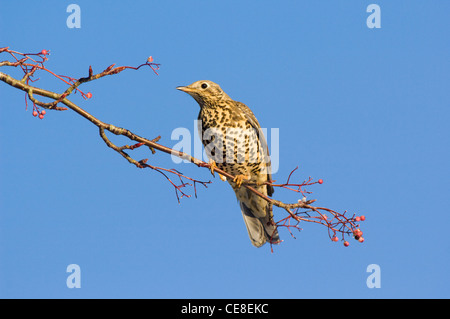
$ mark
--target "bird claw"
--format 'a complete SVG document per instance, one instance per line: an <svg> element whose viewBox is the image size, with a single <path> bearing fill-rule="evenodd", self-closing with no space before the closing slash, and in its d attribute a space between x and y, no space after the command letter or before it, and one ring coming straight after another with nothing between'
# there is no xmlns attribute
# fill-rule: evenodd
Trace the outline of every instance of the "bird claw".
<svg viewBox="0 0 450 319"><path fill-rule="evenodd" d="M210 168L209 166L212 175L215 177L215 176L214 172L217 167L216 163L215 162L215 161L210 159L209 162ZM227 178L219 173L218 174L219 176L222 181L226 181L227 179Z"/></svg>
<svg viewBox="0 0 450 319"><path fill-rule="evenodd" d="M236 185L239 189L243 183L244 180L248 180L248 177L245 175L237 175L233 180L233 181Z"/></svg>
<svg viewBox="0 0 450 319"><path fill-rule="evenodd" d="M214 171L216 167L217 168L216 162L214 160L210 159L209 161L211 174L215 177Z"/></svg>

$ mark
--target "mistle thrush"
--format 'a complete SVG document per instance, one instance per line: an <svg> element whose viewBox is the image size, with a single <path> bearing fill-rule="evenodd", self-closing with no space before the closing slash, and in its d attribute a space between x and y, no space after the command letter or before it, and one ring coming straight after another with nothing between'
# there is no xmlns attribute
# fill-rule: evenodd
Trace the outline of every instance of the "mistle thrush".
<svg viewBox="0 0 450 319"><path fill-rule="evenodd" d="M273 221L272 204L252 192L242 185L243 179L252 184L255 189L265 195L270 196L274 193L273 186L262 184L271 180L271 166L267 143L256 118L252 111L244 104L233 100L221 89L219 85L210 81L204 80L195 82L188 86L177 87L177 89L186 92L196 100L200 106L200 111L198 117L198 124L199 134L211 164L236 177L235 179L227 179L234 191L240 204L241 210L250 239L254 246L260 247L267 242L278 244L280 241L277 229Z"/></svg>

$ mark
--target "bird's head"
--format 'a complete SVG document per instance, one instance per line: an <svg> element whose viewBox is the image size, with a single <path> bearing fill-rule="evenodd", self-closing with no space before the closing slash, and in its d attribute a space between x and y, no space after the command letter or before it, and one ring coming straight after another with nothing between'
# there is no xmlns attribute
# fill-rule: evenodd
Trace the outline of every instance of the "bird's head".
<svg viewBox="0 0 450 319"><path fill-rule="evenodd" d="M201 107L214 105L217 102L223 100L231 99L220 87L219 85L211 81L205 80L200 80L202 81L197 81L187 86L180 86L175 89L177 89L187 93L193 97L197 101Z"/></svg>

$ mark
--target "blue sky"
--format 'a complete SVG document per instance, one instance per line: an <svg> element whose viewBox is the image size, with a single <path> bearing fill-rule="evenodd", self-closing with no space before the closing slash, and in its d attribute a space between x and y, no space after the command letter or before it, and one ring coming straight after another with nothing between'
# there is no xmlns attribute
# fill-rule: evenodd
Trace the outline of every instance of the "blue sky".
<svg viewBox="0 0 450 319"><path fill-rule="evenodd" d="M170 147L178 143L170 138L173 129L183 127L193 131L199 107L194 100L174 87L205 79L219 83L229 96L250 106L263 127L280 129L280 167L274 178L281 181L298 165L297 180L322 178L325 184L309 187L318 205L367 216L361 226L366 241L362 244L352 240L349 248L330 241L325 228L306 223L293 240L285 229L280 231L284 242L271 253L269 245L259 249L250 244L234 193L227 184L190 164L174 164L166 154L149 155L143 148L132 152L137 159L148 158L150 164L176 168L191 177L214 182L206 189L198 188L198 198L185 198L178 204L172 186L156 172L137 169L104 145L95 126L72 112L50 112L40 121L25 110L24 93L0 82L0 298L429 298L450 298L450 247L447 234L449 222L449 123L450 115L448 15L449 1L225 1L134 1L76 1L81 9L81 29L69 29L66 25L68 1L25 2L18 11L16 2L3 2L0 17L0 45L22 52L52 51L46 66L55 72L76 77L86 76L90 64L97 73L111 64L139 66L150 54L162 66L158 77L149 70L128 71L81 86L94 97L86 101L77 94L70 99L100 119L149 138L162 135L161 143ZM381 29L368 29L366 7L373 2L381 7ZM81 268L81 288L68 289L66 267L75 263ZM381 288L367 288L367 265L378 264L381 270ZM62 91L66 86L43 75L35 86ZM286 201L297 200L294 195L277 189L275 198ZM3 67L0 71L19 77L17 70ZM281 210L275 210L275 217L285 216ZM129 141L114 139L119 144Z"/></svg>

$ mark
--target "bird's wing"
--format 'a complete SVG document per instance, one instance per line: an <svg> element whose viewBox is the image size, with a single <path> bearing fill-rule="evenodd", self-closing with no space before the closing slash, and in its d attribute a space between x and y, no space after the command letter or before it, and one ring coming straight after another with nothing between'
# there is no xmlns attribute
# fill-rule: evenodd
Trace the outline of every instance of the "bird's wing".
<svg viewBox="0 0 450 319"><path fill-rule="evenodd" d="M239 109L241 111L244 113L247 119L250 123L255 129L260 129L260 125L255 116L249 107L248 107L243 103L235 101L236 105Z"/></svg>
<svg viewBox="0 0 450 319"><path fill-rule="evenodd" d="M246 118L249 122L252 127L258 132L258 134L262 149L266 151L267 159L266 163L268 169L267 176L267 180L270 181L272 180L271 173L271 163L270 161L268 145L264 135L261 130L260 124L259 123L251 109L243 103L235 101L237 107L244 113ZM267 187L268 195L270 196L274 193L274 189L272 185Z"/></svg>

